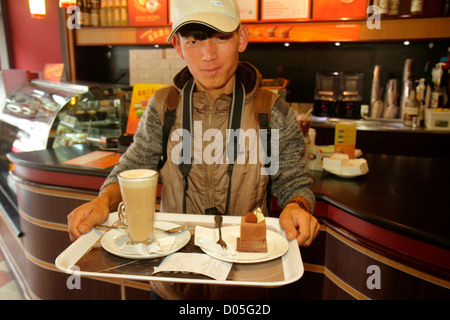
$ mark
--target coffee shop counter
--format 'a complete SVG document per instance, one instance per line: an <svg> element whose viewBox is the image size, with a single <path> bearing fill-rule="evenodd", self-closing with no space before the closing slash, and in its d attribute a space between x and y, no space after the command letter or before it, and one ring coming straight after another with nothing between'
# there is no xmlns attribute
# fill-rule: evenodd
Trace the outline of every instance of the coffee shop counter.
<svg viewBox="0 0 450 320"><path fill-rule="evenodd" d="M450 262L450 239L448 230L449 223L447 202L450 161L446 159L438 159L366 154L369 167L369 174L351 179L341 178L326 172L316 171L311 172L314 179L313 190L317 197L316 214L321 224L321 233L310 247L301 249L305 272L300 280L289 285L270 290L269 299L375 299L402 299L449 298ZM85 145L22 153L7 154L13 168L10 174L16 184L20 227L19 236L8 227L8 220L0 211L0 243L16 273L27 297L36 299L150 299L150 286L148 282L102 278L82 278L81 287L70 289L70 276L57 270L54 264L55 258L71 244L67 232L66 215L80 205L94 198L111 168L104 169L92 167L68 165L62 163L94 151ZM273 215L278 210L275 199L272 203Z"/></svg>

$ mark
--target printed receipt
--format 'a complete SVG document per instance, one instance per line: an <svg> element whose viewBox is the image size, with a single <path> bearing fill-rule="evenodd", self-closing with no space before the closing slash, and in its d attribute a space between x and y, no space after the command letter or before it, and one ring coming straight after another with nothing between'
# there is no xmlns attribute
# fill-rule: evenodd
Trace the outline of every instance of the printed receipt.
<svg viewBox="0 0 450 320"><path fill-rule="evenodd" d="M202 253L175 253L165 258L159 266L155 268L153 274L159 272L189 272L206 275L207 276L220 281L225 281L232 267L232 263L222 261Z"/></svg>

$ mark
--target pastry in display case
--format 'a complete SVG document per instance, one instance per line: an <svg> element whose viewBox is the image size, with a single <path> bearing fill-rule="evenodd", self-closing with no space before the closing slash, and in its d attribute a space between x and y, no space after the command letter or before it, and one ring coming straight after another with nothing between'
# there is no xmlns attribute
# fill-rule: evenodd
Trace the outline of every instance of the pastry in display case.
<svg viewBox="0 0 450 320"><path fill-rule="evenodd" d="M116 148L118 139L122 133L121 120L121 98L111 100L107 99L97 100L89 100L85 97L76 97L71 100L66 108L58 114L58 123L52 147L61 147L84 143L93 144L103 149Z"/></svg>

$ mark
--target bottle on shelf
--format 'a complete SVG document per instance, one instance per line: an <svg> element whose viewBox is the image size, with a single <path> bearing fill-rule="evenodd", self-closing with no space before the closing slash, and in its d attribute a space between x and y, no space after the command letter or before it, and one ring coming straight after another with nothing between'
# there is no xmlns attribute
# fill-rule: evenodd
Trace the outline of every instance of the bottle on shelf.
<svg viewBox="0 0 450 320"><path fill-rule="evenodd" d="M400 4L400 0L390 0L389 3L389 8L388 15L391 16L398 16L399 14Z"/></svg>
<svg viewBox="0 0 450 320"><path fill-rule="evenodd" d="M424 120L424 116L426 105L426 89L427 91L426 84L425 85L426 80L425 78L421 78L418 82L418 84L416 88L416 97L420 104L418 118L418 122L420 126L423 126Z"/></svg>
<svg viewBox="0 0 450 320"><path fill-rule="evenodd" d="M91 6L90 17L90 21L92 26L96 27L100 25L100 15L99 17L100 11L100 1L98 0L91 0Z"/></svg>
<svg viewBox="0 0 450 320"><path fill-rule="evenodd" d="M84 26L89 26L91 25L90 18L91 0L83 0L83 6L84 10L82 9L81 11L84 16L83 20L84 22Z"/></svg>
<svg viewBox="0 0 450 320"><path fill-rule="evenodd" d="M78 22L80 26L85 26L85 22L84 19L85 17L83 11L84 13L84 2L81 0L77 0L77 6L79 9L80 10L76 11L76 17Z"/></svg>
<svg viewBox="0 0 450 320"><path fill-rule="evenodd" d="M119 0L115 0L114 3L114 26L120 26L121 22L121 1Z"/></svg>
<svg viewBox="0 0 450 320"><path fill-rule="evenodd" d="M114 26L114 0L107 0L108 2L107 18L108 24L106 25L110 26Z"/></svg>
<svg viewBox="0 0 450 320"><path fill-rule="evenodd" d="M100 25L103 26L108 26L108 5L107 0L101 0L100 11Z"/></svg>
<svg viewBox="0 0 450 320"><path fill-rule="evenodd" d="M444 63L440 62L441 63L437 63L435 67L432 71L432 77L433 87L431 92L431 96L430 107L434 109L438 108L442 108L444 104L444 89L441 84L442 84L442 79L444 72L443 67Z"/></svg>
<svg viewBox="0 0 450 320"><path fill-rule="evenodd" d="M411 3L411 10L410 8L411 15L422 15L423 11L423 6L424 0L412 0Z"/></svg>
<svg viewBox="0 0 450 320"><path fill-rule="evenodd" d="M418 120L420 108L420 103L417 99L416 95L416 91L414 87L414 83L412 78L407 82L408 88L409 93L407 97L403 108L402 119L405 126L416 127L418 123Z"/></svg>
<svg viewBox="0 0 450 320"><path fill-rule="evenodd" d="M120 24L121 26L125 26L128 25L128 7L127 0L122 0L121 3L121 8L120 6L121 12L121 19Z"/></svg>
<svg viewBox="0 0 450 320"><path fill-rule="evenodd" d="M379 0L379 4L378 5L380 8L380 15L384 16L388 14L389 12L389 0Z"/></svg>

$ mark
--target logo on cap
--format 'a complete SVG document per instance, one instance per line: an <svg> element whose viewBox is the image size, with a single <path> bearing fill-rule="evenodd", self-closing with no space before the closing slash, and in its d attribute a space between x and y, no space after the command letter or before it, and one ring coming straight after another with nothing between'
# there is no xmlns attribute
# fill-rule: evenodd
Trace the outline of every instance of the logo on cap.
<svg viewBox="0 0 450 320"><path fill-rule="evenodd" d="M219 6L223 7L224 5L224 3L219 1L211 0L210 0L210 4L212 5Z"/></svg>

